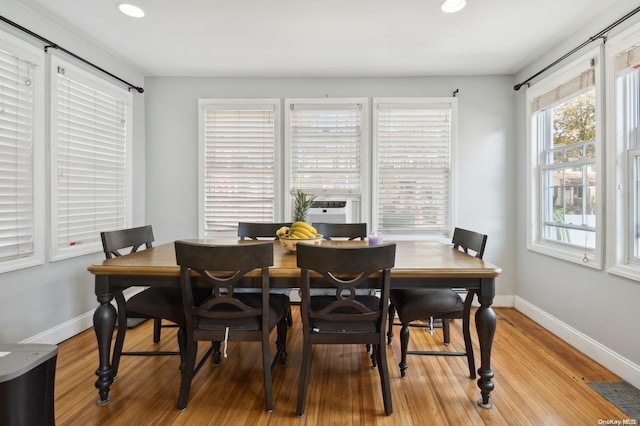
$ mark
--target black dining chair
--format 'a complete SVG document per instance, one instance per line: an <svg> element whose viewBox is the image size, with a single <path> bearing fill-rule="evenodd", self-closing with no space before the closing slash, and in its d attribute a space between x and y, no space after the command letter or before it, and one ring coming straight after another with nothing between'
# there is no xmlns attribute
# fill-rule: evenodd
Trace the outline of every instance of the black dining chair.
<svg viewBox="0 0 640 426"><path fill-rule="evenodd" d="M364 240L367 236L367 223L320 223L314 222L313 225L316 229L318 234L322 234L324 239L329 240L333 238L341 238L351 240L357 240L355 239Z"/></svg>
<svg viewBox="0 0 640 426"><path fill-rule="evenodd" d="M303 416L305 412L313 345L318 344L370 344L376 354L384 404L384 410L387 415L392 414L392 402L386 353L385 337L390 281L390 270L395 264L395 244L387 244L376 246L347 247L300 244L297 247L297 265L301 270L301 314L303 326L303 345L302 364L298 391L297 416ZM356 295L356 287L371 286L380 290L380 296L366 295ZM332 290L332 295L327 294L314 296L310 291L315 288L328 288Z"/></svg>
<svg viewBox="0 0 640 426"><path fill-rule="evenodd" d="M456 291L452 289L393 289L390 293L388 344L392 342L395 312L397 312L401 327L400 337L401 341L401 361L399 365L401 377L405 377L407 368L406 358L408 354L434 356L463 356L467 358L471 380L476 377L474 356L469 327L470 319L470 308L475 294L475 290L468 290L464 303ZM409 326L416 327L427 327L433 332L434 319L442 320L442 324L445 346L450 343L450 319L463 319L462 325L465 348L465 352L441 351L408 351L409 333ZM455 228L452 240L454 250L461 250L466 253L475 252L475 257L482 259L486 245L487 235L460 228ZM428 325L420 324L414 324L415 321L428 321Z"/></svg>
<svg viewBox="0 0 640 426"><path fill-rule="evenodd" d="M313 225L319 234L323 235L323 238L330 241L332 238L352 241L353 240L364 240L367 236L367 223L320 223L314 222ZM357 294L375 294L375 290L369 289L357 289ZM371 352L372 365L375 367L377 363L375 352ZM367 344L366 349L367 353L371 350L371 346ZM322 293L322 289L317 292Z"/></svg>
<svg viewBox="0 0 640 426"><path fill-rule="evenodd" d="M283 365L286 361L287 314L290 303L286 295L269 293L269 266L273 266L273 242L258 242L247 244L223 245L212 245L175 241L176 260L180 268L183 305L186 316L186 353L177 408L183 411L187 406L193 378L214 349L210 349L196 366L196 358L199 341L225 342L234 341L262 342L262 358L266 411L273 411L272 370L279 359ZM212 288L212 295L200 303L196 303L193 293L196 288ZM277 327L276 354L272 361L270 347L270 332ZM251 286L254 280L260 292L244 293L235 291L240 287ZM259 276L253 280L242 279L255 270L259 270Z"/></svg>
<svg viewBox="0 0 640 426"><path fill-rule="evenodd" d="M242 240L247 239L257 240L262 239L270 239L274 240L278 238L276 234L277 230L284 226L290 227L292 223L285 223L287 222L279 223L255 222L239 222L237 230L238 237Z"/></svg>
<svg viewBox="0 0 640 426"><path fill-rule="evenodd" d="M161 337L160 332L162 326L162 320L167 320L172 323L165 326L185 327L185 321L181 298L180 288L169 288L151 287L131 296L126 302L122 290L116 291L114 296L118 307L117 334L114 346L112 368L117 372L121 355L151 356L174 355L180 355L181 351L149 351L123 352L123 347L128 318L154 319L154 328L153 339L154 343L158 343ZM151 248L154 240L152 227L148 225L132 228L105 232L101 232L101 238L104 252L106 259L136 252L141 248ZM179 329L178 334L179 347L184 348L184 329Z"/></svg>
<svg viewBox="0 0 640 426"><path fill-rule="evenodd" d="M253 240L265 240L263 239L277 240L278 238L276 231L284 226L290 227L292 223L285 223L287 222L279 223L257 222L239 222L238 225L237 233L240 240L250 239ZM287 317L288 324L291 328L293 324L293 320L291 311L289 311ZM275 290L271 290L271 293L289 294L289 290L283 291L280 289Z"/></svg>

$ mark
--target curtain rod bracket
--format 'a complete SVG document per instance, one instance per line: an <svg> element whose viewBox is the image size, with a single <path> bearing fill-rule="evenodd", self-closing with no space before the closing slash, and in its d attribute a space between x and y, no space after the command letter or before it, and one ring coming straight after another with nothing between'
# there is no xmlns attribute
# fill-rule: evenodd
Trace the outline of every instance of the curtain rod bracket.
<svg viewBox="0 0 640 426"><path fill-rule="evenodd" d="M456 97L457 93L458 95L459 89L455 89L455 90L452 95L454 97Z"/></svg>

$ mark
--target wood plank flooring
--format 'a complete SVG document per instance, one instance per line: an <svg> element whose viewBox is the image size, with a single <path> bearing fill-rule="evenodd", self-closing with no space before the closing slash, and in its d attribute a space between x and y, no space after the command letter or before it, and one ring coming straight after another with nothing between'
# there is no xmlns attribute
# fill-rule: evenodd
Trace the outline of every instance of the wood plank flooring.
<svg viewBox="0 0 640 426"><path fill-rule="evenodd" d="M594 362L513 309L497 308L498 325L493 347L492 360L495 389L492 395L493 409L482 409L475 403L481 395L474 379L470 381L465 357L408 356L407 378L400 379L398 366L400 355L398 326L392 345L387 347L391 380L394 414L385 417L378 373L373 369L363 345L319 346L314 349L305 418L298 418L295 413L302 340L298 308L294 306L294 325L289 331L287 365L276 367L273 377L275 410L268 414L264 408L260 345L256 343L229 343L228 356L217 367L208 361L194 380L188 408L181 412L176 409L180 378L178 357L122 357L119 375L111 388L112 402L104 406L97 406L98 393L94 386L97 363L97 345L93 330L88 330L59 345L55 390L55 412L57 425L370 425L541 425L598 424L598 420L627 419L626 415L585 384L591 381L621 381L618 377ZM125 350L176 349L175 329L164 328L161 344L152 343L152 322L148 321L127 333ZM411 328L410 349L438 350L443 347L441 329L432 337L426 330ZM462 351L461 321L453 321L450 350ZM477 367L481 360L473 331Z"/></svg>

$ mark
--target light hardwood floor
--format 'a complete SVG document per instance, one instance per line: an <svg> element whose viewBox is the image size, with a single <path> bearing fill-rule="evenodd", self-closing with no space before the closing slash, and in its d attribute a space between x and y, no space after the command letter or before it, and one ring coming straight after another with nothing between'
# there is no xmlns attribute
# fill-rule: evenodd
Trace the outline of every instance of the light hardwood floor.
<svg viewBox="0 0 640 426"><path fill-rule="evenodd" d="M494 309L499 319L491 357L495 388L492 394L493 409L482 409L475 403L480 396L476 381L468 379L468 368L464 357L439 357L409 356L407 378L399 377L399 326L391 346L387 346L391 380L394 412L390 417L384 415L378 372L372 369L363 345L321 346L314 348L306 416L299 419L295 414L302 337L298 307L294 306L294 325L289 331L287 364L276 368L273 377L275 408L270 414L264 410L260 347L258 343L229 343L227 358L217 367L208 361L194 380L188 408L180 413L176 407L180 378L178 357L123 357L119 375L111 388L112 401L106 406L97 406L98 393L94 386L97 363L97 343L92 329L59 344L55 392L55 412L57 425L366 425L598 425L598 420L627 419L626 415L591 389L585 382L598 381L621 381L618 377L580 353L515 310L503 308ZM154 346L173 351L177 346L174 329L164 329L161 343L155 346L152 341L152 322L148 321L127 333L124 349L143 350ZM423 329L411 329L410 349L442 346L441 329L432 337ZM461 321L453 321L451 350L462 350ZM479 349L474 335L476 362L479 366Z"/></svg>

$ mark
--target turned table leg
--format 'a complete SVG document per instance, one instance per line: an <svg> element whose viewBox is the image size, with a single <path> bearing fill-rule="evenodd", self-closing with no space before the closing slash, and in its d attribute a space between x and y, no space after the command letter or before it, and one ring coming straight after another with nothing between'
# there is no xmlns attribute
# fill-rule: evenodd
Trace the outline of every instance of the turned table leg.
<svg viewBox="0 0 640 426"><path fill-rule="evenodd" d="M478 295L480 306L477 311L475 317L481 355L481 365L478 371L480 377L477 382L480 389L482 398L478 401L478 405L484 408L491 408L492 404L490 400L490 395L494 387L492 380L494 376L491 366L491 353L493 340L496 328L496 317L494 312L491 307L495 291L493 279L483 279Z"/></svg>

